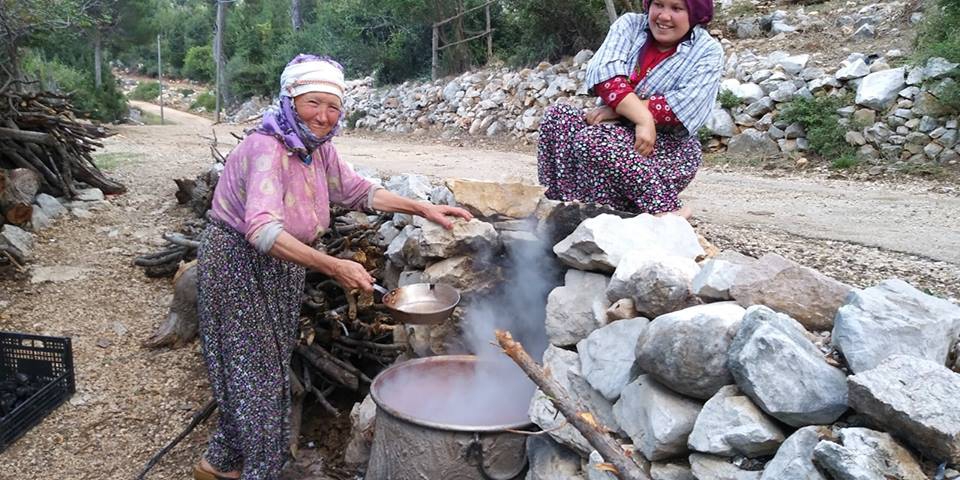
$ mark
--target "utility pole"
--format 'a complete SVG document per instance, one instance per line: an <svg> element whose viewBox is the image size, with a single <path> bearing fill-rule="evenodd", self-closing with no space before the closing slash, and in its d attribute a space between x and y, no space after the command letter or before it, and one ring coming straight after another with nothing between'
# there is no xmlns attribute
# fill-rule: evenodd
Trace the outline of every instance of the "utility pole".
<svg viewBox="0 0 960 480"><path fill-rule="evenodd" d="M163 93L162 72L161 49L161 37L159 33L157 36L157 45L158 71L158 75L159 93L160 91L159 97L160 109L161 125L165 124L164 123L164 108Z"/></svg>

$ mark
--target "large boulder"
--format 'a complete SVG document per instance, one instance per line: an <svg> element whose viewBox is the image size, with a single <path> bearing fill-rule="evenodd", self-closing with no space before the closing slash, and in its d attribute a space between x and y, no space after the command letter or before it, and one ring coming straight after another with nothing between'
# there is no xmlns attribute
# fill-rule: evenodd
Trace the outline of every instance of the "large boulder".
<svg viewBox="0 0 960 480"><path fill-rule="evenodd" d="M420 254L426 258L447 258L457 255L468 253L475 253L482 257L487 256L491 257L498 251L500 244L498 234L492 224L475 219L468 221L460 219L454 220L453 227L449 230L438 224L416 217L413 223L421 228L421 235L419 240Z"/></svg>
<svg viewBox="0 0 960 480"><path fill-rule="evenodd" d="M755 263L742 269L729 291L731 296L742 306L765 305L773 309L787 314L798 321L808 330L829 330L833 325L833 319L852 287L830 278L814 270L786 259L776 254L768 254L763 256Z"/></svg>
<svg viewBox="0 0 960 480"><path fill-rule="evenodd" d="M636 250L643 250L664 255L673 255L694 259L704 253L696 234L688 222L680 216L668 215L657 217L647 214L643 214L630 218L621 218L614 215L602 214L596 217L585 220L567 237L555 245L553 250L563 263L577 269L613 272L627 253Z"/></svg>
<svg viewBox="0 0 960 480"><path fill-rule="evenodd" d="M841 444L826 440L820 442L814 449L814 462L837 480L883 479L888 480L928 480L917 461L909 451L898 443L889 434L864 428L843 428L839 433Z"/></svg>
<svg viewBox="0 0 960 480"><path fill-rule="evenodd" d="M695 451L723 456L743 455L753 457L774 454L785 438L784 432L774 420L768 417L747 397L741 394L736 386L730 385L722 388L705 404L697 419L688 441L689 448Z"/></svg>
<svg viewBox="0 0 960 480"><path fill-rule="evenodd" d="M519 183L505 183L458 179L451 179L446 182L458 203L475 215L482 218L500 217L517 218L525 218L531 216L535 211L545 189L544 187Z"/></svg>
<svg viewBox="0 0 960 480"><path fill-rule="evenodd" d="M774 157L780 155L780 150L777 144L766 132L762 132L752 128L748 128L730 139L727 148L727 153L734 156L754 158L755 157L761 158Z"/></svg>
<svg viewBox="0 0 960 480"><path fill-rule="evenodd" d="M601 393L606 398L614 402L619 396L622 390L631 380L636 359L635 351L638 337L644 332L650 322L645 318L640 317L631 319L619 320L594 331L585 339L577 343L577 350L580 356L582 374L594 389Z"/></svg>
<svg viewBox="0 0 960 480"><path fill-rule="evenodd" d="M951 371L939 363L911 356L895 355L890 357L874 369L848 377L851 408L863 414L888 431L902 438L929 457L939 461L960 462L960 384L960 374Z"/></svg>
<svg viewBox="0 0 960 480"><path fill-rule="evenodd" d="M610 278L605 275L571 269L565 273L565 285L553 289L548 296L546 308L546 330L548 338L553 345L562 346L571 346L585 338L596 329L606 324L606 308L611 304L606 300L605 291Z"/></svg>
<svg viewBox="0 0 960 480"><path fill-rule="evenodd" d="M654 252L638 250L630 252L623 256L612 277L606 292L607 299L613 302L626 298L633 300L634 306L640 315L652 318L698 304L699 300L692 292L692 281L700 269L696 262L690 258L664 255Z"/></svg>
<svg viewBox="0 0 960 480"><path fill-rule="evenodd" d="M855 103L881 112L891 106L898 94L906 85L906 72L904 68L895 68L872 73L863 77L857 89Z"/></svg>
<svg viewBox="0 0 960 480"><path fill-rule="evenodd" d="M763 306L756 306L748 309L729 350L728 364L734 379L742 391L767 413L787 424L795 427L831 423L840 417L847 409L846 377L842 371L828 364L819 350L806 336L804 330L800 324L786 315L779 314Z"/></svg>
<svg viewBox="0 0 960 480"><path fill-rule="evenodd" d="M760 480L828 480L825 476L820 472L813 462L814 450L822 438L827 436L831 433L827 427L819 426L808 426L799 429L787 438L779 448L774 458L767 463Z"/></svg>
<svg viewBox="0 0 960 480"><path fill-rule="evenodd" d="M722 252L718 255L705 261L701 266L700 270L694 278L691 285L693 293L705 301L716 301L731 300L730 291L740 271L746 266L753 265L757 260L734 251L729 250Z"/></svg>
<svg viewBox="0 0 960 480"><path fill-rule="evenodd" d="M837 313L831 341L843 354L851 370L856 373L874 368L890 355L901 354L927 359L940 364L946 364L950 349L956 341L960 324L960 307L946 300L928 295L898 279L892 279L863 290L854 290Z"/></svg>
<svg viewBox="0 0 960 480"><path fill-rule="evenodd" d="M536 232L538 236L551 246L555 245L571 234L586 220L604 214L614 215L623 218L629 218L635 216L635 214L620 211L601 205L592 203L570 202L561 202L542 197L538 205L535 214L538 221Z"/></svg>
<svg viewBox="0 0 960 480"><path fill-rule="evenodd" d="M688 451L687 440L702 406L700 402L682 396L661 385L647 375L642 375L625 387L613 408L614 416L621 427L647 459L653 461L669 459L683 455Z"/></svg>
<svg viewBox="0 0 960 480"><path fill-rule="evenodd" d="M723 386L734 383L727 365L726 354L737 331L744 312L743 308L731 302L723 302L692 307L657 317L637 339L637 364L640 369L675 391L700 399L709 399Z"/></svg>
<svg viewBox="0 0 960 480"><path fill-rule="evenodd" d="M422 273L421 280L426 283L441 283L451 285L462 293L485 293L490 291L502 281L501 268L478 261L474 256L461 255L445 259L427 266Z"/></svg>

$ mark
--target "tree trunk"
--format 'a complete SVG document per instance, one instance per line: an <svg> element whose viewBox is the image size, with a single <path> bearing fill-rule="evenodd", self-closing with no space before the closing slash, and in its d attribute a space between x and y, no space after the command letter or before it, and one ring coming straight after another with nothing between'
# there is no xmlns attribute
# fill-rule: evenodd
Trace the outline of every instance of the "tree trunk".
<svg viewBox="0 0 960 480"><path fill-rule="evenodd" d="M94 61L95 83L95 87L98 91L102 86L102 35L100 30L96 28L94 39Z"/></svg>
<svg viewBox="0 0 960 480"><path fill-rule="evenodd" d="M8 170L0 170L0 212L7 223L18 225L24 225L31 221L32 215L32 204L41 184L41 176L32 170L23 168Z"/></svg>
<svg viewBox="0 0 960 480"><path fill-rule="evenodd" d="M217 0L217 7L215 33L214 50L217 76L215 89L216 97L216 121L220 123L220 116L223 103L226 98L225 63L223 48L223 39L225 27L225 14L226 4L224 0Z"/></svg>
<svg viewBox="0 0 960 480"><path fill-rule="evenodd" d="M291 0L291 17L293 30L296 32L301 30L303 25L302 14L301 9L300 0Z"/></svg>
<svg viewBox="0 0 960 480"><path fill-rule="evenodd" d="M605 0L605 4L607 13L611 24L615 22L618 17L616 9L614 4L614 0Z"/></svg>

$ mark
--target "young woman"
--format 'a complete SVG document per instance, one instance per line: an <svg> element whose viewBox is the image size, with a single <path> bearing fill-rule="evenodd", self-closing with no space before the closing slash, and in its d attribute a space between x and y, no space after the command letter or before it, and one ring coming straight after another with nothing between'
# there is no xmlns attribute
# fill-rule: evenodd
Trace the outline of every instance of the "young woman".
<svg viewBox="0 0 960 480"><path fill-rule="evenodd" d="M538 173L540 182L547 187L546 196L550 199L595 202L625 211L656 214L676 213L689 218L691 211L681 205L678 195L692 180L702 160L701 146L696 134L709 118L719 88L723 58L722 46L703 28L713 17L713 0L644 0L645 14L626 13L612 25L605 40L588 65L586 80L603 104L585 114L569 105L556 105L547 109L541 123L538 147Z"/></svg>

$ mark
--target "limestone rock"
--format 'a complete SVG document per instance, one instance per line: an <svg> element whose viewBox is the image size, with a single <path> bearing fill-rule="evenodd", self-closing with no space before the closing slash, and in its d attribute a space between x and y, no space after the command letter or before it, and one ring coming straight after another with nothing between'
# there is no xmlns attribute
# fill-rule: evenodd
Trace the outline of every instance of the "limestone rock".
<svg viewBox="0 0 960 480"><path fill-rule="evenodd" d="M739 388L767 413L789 425L797 427L808 425L832 423L847 410L846 377L842 371L827 364L819 350L806 336L802 326L788 316L774 312L763 306L755 306L748 309L728 352L728 365Z"/></svg>
<svg viewBox="0 0 960 480"><path fill-rule="evenodd" d="M526 443L526 448L529 465L529 469L525 478L527 480L578 480L582 478L580 455L553 441L550 437L540 436L529 436Z"/></svg>
<svg viewBox="0 0 960 480"><path fill-rule="evenodd" d="M960 397L960 375L935 362L907 355L895 355L888 358L876 368L849 377L850 405L888 431L904 439L919 451L938 461L947 460L951 463L960 463L960 408L956 408Z"/></svg>
<svg viewBox="0 0 960 480"><path fill-rule="evenodd" d="M606 295L611 302L626 298L632 299L635 307L640 314L651 318L698 304L698 300L692 291L692 281L701 268L690 258L663 255L659 253L639 250L626 253L618 264L607 288Z"/></svg>
<svg viewBox="0 0 960 480"><path fill-rule="evenodd" d="M890 355L898 354L911 355L945 365L951 346L956 340L960 326L960 307L948 301L924 293L898 279L892 279L863 290L854 290L837 313L831 341L843 354L852 372L858 373L874 368Z"/></svg>
<svg viewBox="0 0 960 480"><path fill-rule="evenodd" d="M625 386L630 382L636 358L635 352L637 339L648 326L649 320L643 317L617 321L593 331L587 338L577 343L577 350L580 356L581 372L591 386L611 401L616 400Z"/></svg>
<svg viewBox="0 0 960 480"><path fill-rule="evenodd" d="M637 339L637 366L663 384L676 391L696 398L707 399L714 395L722 386L732 384L734 380L727 367L726 353L736 333L745 310L732 302L722 302L692 307L657 317Z"/></svg>
<svg viewBox="0 0 960 480"><path fill-rule="evenodd" d="M765 133L751 128L749 128L732 137L729 142L727 148L727 154L748 158L765 157L771 157L779 155L780 151L778 145Z"/></svg>
<svg viewBox="0 0 960 480"><path fill-rule="evenodd" d="M698 242L696 234L686 220L676 215L667 215L660 217L644 214L625 219L614 215L602 214L596 217L585 220L570 235L554 246L553 250L562 261L573 268L613 272L625 254L634 250L643 250L668 255L675 255L693 259L704 253Z"/></svg>
<svg viewBox="0 0 960 480"><path fill-rule="evenodd" d="M730 289L731 296L741 305L745 307L753 305L764 305L789 315L811 330L826 330L832 328L834 316L852 288L811 269L786 259L776 254L766 254L755 263L742 269Z"/></svg>
<svg viewBox="0 0 960 480"><path fill-rule="evenodd" d="M475 219L468 221L460 219L454 220L452 229L448 230L440 225L424 220L415 219L415 223L421 226L422 233L419 242L421 256L428 258L448 258L460 254L471 252L478 253L482 256L495 254L500 245L497 232L491 224Z"/></svg>
<svg viewBox="0 0 960 480"><path fill-rule="evenodd" d="M924 480L928 478L923 472L917 461L907 449L897 443L889 434L862 428L843 428L839 433L841 444L825 440L820 442L814 449L814 461L836 480L882 479L897 480Z"/></svg>
<svg viewBox="0 0 960 480"><path fill-rule="evenodd" d="M621 427L647 459L653 461L668 459L683 455L687 452L687 440L702 406L699 402L679 395L659 384L647 375L642 375L625 387L620 398L613 407L614 414Z"/></svg>
<svg viewBox="0 0 960 480"><path fill-rule="evenodd" d="M714 301L731 300L730 289L742 268L756 262L757 260L734 251L724 251L719 255L704 262L701 269L693 279L691 287L694 294L707 301Z"/></svg>
<svg viewBox="0 0 960 480"><path fill-rule="evenodd" d="M476 216L483 218L497 217L524 218L532 216L546 188L536 185L528 185L520 183L504 183L458 179L453 179L446 182L458 203Z"/></svg>
<svg viewBox="0 0 960 480"><path fill-rule="evenodd" d="M761 480L828 480L824 477L813 463L814 449L820 441L830 433L826 427L818 426L808 426L799 429L787 438L779 448L773 459L768 462L761 476Z"/></svg>
<svg viewBox="0 0 960 480"><path fill-rule="evenodd" d="M45 214L52 219L56 218L63 214L67 213L67 209L55 198L45 193L41 193L36 196L34 200L43 210Z"/></svg>
<svg viewBox="0 0 960 480"><path fill-rule="evenodd" d="M745 396L740 393L736 386L731 385L723 387L704 404L688 440L688 444L691 450L723 456L743 455L753 457L774 454L785 438L785 434L775 421L768 417Z"/></svg>
<svg viewBox="0 0 960 480"><path fill-rule="evenodd" d="M349 440L344 453L344 460L347 464L356 466L365 465L369 460L374 431L374 426L377 408L372 396L368 394L363 401L355 404L350 413L351 428Z"/></svg>
<svg viewBox="0 0 960 480"><path fill-rule="evenodd" d="M710 455L698 453L692 453L689 458L692 472L694 477L700 480L759 480L762 473L761 471L751 471L743 470L729 462L726 458Z"/></svg>
<svg viewBox="0 0 960 480"><path fill-rule="evenodd" d="M546 311L546 331L551 344L559 346L571 346L585 338L593 331L606 323L605 309L609 306L604 294L609 278L604 275L571 269L565 273L565 285L552 290L548 296Z"/></svg>
<svg viewBox="0 0 960 480"><path fill-rule="evenodd" d="M877 110L883 110L889 107L898 96L898 92L906 86L906 72L904 68L896 68L876 72L868 75L863 78L857 90L855 100L856 104L861 105Z"/></svg>
<svg viewBox="0 0 960 480"><path fill-rule="evenodd" d="M5 224L0 229L0 246L5 246L11 249L14 255L21 257L17 260L29 261L33 257L34 235L12 224Z"/></svg>
<svg viewBox="0 0 960 480"><path fill-rule="evenodd" d="M451 285L462 293L481 292L489 292L501 278L499 268L481 262L473 256L464 255L445 259L430 265L423 272L421 278L424 283L439 283Z"/></svg>

